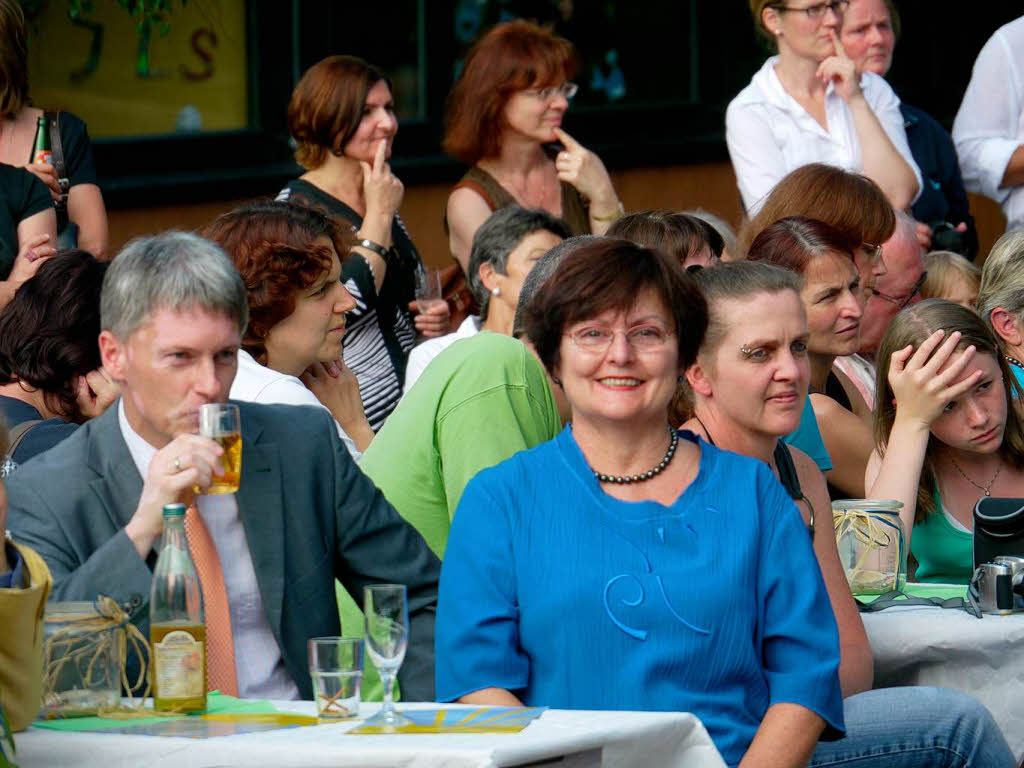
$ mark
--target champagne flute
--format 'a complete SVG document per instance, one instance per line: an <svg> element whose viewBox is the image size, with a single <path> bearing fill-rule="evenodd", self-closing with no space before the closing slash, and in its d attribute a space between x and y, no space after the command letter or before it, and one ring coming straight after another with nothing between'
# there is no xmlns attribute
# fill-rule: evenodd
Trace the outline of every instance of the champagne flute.
<svg viewBox="0 0 1024 768"><path fill-rule="evenodd" d="M371 661L378 672L384 688L384 700L381 710L367 721L367 725L393 728L410 722L394 709L393 688L398 671L404 660L408 642L409 628L406 585L381 584L365 586L364 591L364 605L366 649Z"/></svg>

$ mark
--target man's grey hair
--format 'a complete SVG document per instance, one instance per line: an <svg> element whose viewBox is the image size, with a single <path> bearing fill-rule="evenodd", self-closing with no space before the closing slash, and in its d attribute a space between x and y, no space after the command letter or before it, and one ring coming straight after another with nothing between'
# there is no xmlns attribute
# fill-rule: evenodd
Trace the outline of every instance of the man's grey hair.
<svg viewBox="0 0 1024 768"><path fill-rule="evenodd" d="M582 235L568 238L556 245L536 262L524 280L519 296L513 323L513 337L522 337L524 331L525 309L532 299L555 271L563 259L576 248L585 243L598 238L593 235Z"/></svg>
<svg viewBox="0 0 1024 768"><path fill-rule="evenodd" d="M1016 229L1007 232L996 241L982 267L980 284L976 305L978 312L990 329L995 332L991 322L991 314L994 309L1001 308L1019 319L1024 319L1024 229Z"/></svg>
<svg viewBox="0 0 1024 768"><path fill-rule="evenodd" d="M548 231L563 239L570 237L572 233L564 222L543 210L527 209L517 206L508 206L494 212L478 229L474 237L468 263L467 277L470 288L480 308L481 319L486 319L491 294L479 276L480 265L489 264L499 274L507 274L507 262L509 254L529 235L538 231Z"/></svg>
<svg viewBox="0 0 1024 768"><path fill-rule="evenodd" d="M113 260L105 275L101 295L101 327L124 341L141 326L158 309L179 310L197 308L208 312L225 314L236 323L240 334L244 334L248 319L248 309L245 285L230 259L219 246L192 233L171 230L158 235L132 239Z"/></svg>

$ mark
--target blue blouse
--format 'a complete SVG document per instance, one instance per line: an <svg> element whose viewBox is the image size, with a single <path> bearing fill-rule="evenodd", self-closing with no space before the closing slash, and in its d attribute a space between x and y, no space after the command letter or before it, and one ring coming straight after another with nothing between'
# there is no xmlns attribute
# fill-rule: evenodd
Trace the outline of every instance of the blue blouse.
<svg viewBox="0 0 1024 768"><path fill-rule="evenodd" d="M690 711L699 716L728 764L739 763L769 706L779 702L796 703L816 712L829 724L824 738L838 738L844 728L838 673L838 631L808 534L796 507L764 463L720 450L701 441L699 474L673 505L620 501L602 492L567 426L556 438L479 473L468 485L455 514L442 571L436 632L436 695L443 702L486 687L507 688L528 704L574 709Z"/></svg>

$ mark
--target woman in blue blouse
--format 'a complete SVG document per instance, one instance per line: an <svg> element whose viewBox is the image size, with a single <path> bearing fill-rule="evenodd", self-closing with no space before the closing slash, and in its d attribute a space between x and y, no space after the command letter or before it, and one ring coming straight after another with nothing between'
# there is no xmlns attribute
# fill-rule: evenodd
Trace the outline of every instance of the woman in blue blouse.
<svg viewBox="0 0 1024 768"><path fill-rule="evenodd" d="M565 708L691 711L699 717L729 765L744 759L780 766L805 765L819 738L837 738L844 729L838 674L839 651L836 625L809 538L797 509L764 463L720 450L666 425L666 409L681 374L694 360L707 324L706 304L692 279L661 253L617 239L596 239L569 252L525 309L523 330L572 407L572 423L556 438L479 474L467 487L454 518L443 568L436 631L437 698L500 705L531 704Z"/></svg>

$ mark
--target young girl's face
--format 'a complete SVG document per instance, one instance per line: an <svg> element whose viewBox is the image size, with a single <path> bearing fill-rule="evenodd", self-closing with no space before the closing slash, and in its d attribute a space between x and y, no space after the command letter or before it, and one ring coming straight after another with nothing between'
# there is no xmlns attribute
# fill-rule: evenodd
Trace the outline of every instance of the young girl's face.
<svg viewBox="0 0 1024 768"><path fill-rule="evenodd" d="M948 404L944 412L931 426L933 436L952 448L966 452L993 453L1002 445L1007 417L1006 391L1001 368L995 356L990 353L979 352L975 356L962 378L966 378L979 368L984 374L970 391Z"/></svg>

